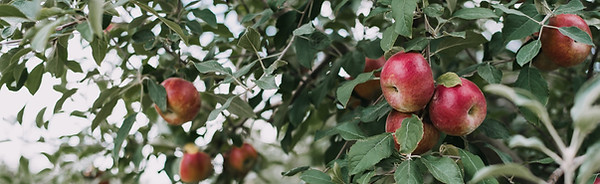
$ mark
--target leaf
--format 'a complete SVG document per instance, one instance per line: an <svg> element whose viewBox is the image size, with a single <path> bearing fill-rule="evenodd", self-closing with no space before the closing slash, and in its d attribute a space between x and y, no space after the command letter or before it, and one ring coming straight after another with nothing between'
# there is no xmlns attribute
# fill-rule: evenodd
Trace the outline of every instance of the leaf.
<svg viewBox="0 0 600 184"><path fill-rule="evenodd" d="M186 45L189 45L187 36L186 36L181 27L177 24L171 21L160 16L159 15L155 10L151 8L147 5L137 1L130 1L137 5L142 9L155 15L156 16L172 30L183 40Z"/></svg>
<svg viewBox="0 0 600 184"><path fill-rule="evenodd" d="M482 124L476 130L481 131L486 135L491 138L496 139L506 139L510 137L510 134L507 128L500 121L493 119L486 118Z"/></svg>
<svg viewBox="0 0 600 184"><path fill-rule="evenodd" d="M132 127L135 122L137 113L136 113L129 115L123 122L117 133L117 135L115 139L114 140L114 147L112 151L112 155L113 159L114 160L116 165L118 165L119 157L119 153L121 149L123 143L125 139L129 134L130 131Z"/></svg>
<svg viewBox="0 0 600 184"><path fill-rule="evenodd" d="M539 118L543 123L547 125L551 123L550 117L549 117L548 113L545 108L536 98L532 93L526 90L518 88L514 89L504 85L492 84L485 86L485 91L502 96L508 99L514 103L521 108L525 108L529 110Z"/></svg>
<svg viewBox="0 0 600 184"><path fill-rule="evenodd" d="M392 11L392 15L395 21L394 23L395 33L396 33L405 37L412 38L413 16L415 15L414 12L417 7L417 0L392 0L391 5ZM389 50L385 49L381 48L384 50Z"/></svg>
<svg viewBox="0 0 600 184"><path fill-rule="evenodd" d="M228 100L228 99L233 97L232 101L227 110L241 118L254 118L257 116L256 115L253 111L253 109L248 103L237 96L231 95L219 94L207 93L203 93L203 95L208 95L214 98L218 103L225 104Z"/></svg>
<svg viewBox="0 0 600 184"><path fill-rule="evenodd" d="M383 51L387 51L391 49L396 41L398 36L398 33L396 33L393 26L389 26L391 27L386 28L382 36L382 41L380 42L380 46Z"/></svg>
<svg viewBox="0 0 600 184"><path fill-rule="evenodd" d="M464 8L457 11L453 14L453 17L459 18L467 20L472 20L481 19L494 18L498 17L492 10L485 8Z"/></svg>
<svg viewBox="0 0 600 184"><path fill-rule="evenodd" d="M1 4L0 7L0 17L14 17L23 18L27 19L27 16L24 14L17 8L11 5Z"/></svg>
<svg viewBox="0 0 600 184"><path fill-rule="evenodd" d="M548 154L553 154L553 152L545 146L543 142L537 138L533 137L527 138L521 135L516 135L511 138L509 143L509 147L513 148L518 147L522 147L534 149L538 150L544 153L549 156L551 156Z"/></svg>
<svg viewBox="0 0 600 184"><path fill-rule="evenodd" d="M43 64L39 64L30 72L25 85L30 93L30 94L34 95L38 90L42 81L42 77L44 73L44 68Z"/></svg>
<svg viewBox="0 0 600 184"><path fill-rule="evenodd" d="M19 112L17 114L17 123L18 121L20 125L22 125L24 112L26 106L23 106Z"/></svg>
<svg viewBox="0 0 600 184"><path fill-rule="evenodd" d="M435 3L434 4L430 4L423 9L423 11L427 16L432 17L439 17L443 15L444 11L444 7L442 5Z"/></svg>
<svg viewBox="0 0 600 184"><path fill-rule="evenodd" d="M313 169L309 169L311 170L304 171L300 177L300 179L307 183L314 184L333 184L332 180L331 182L331 177L325 173L322 172L318 170Z"/></svg>
<svg viewBox="0 0 600 184"><path fill-rule="evenodd" d="M240 37L237 45L242 47L248 50L252 51L256 53L260 50L261 46L261 37L259 33L254 29L252 28L248 28L244 34Z"/></svg>
<svg viewBox="0 0 600 184"><path fill-rule="evenodd" d="M294 30L293 33L294 36L298 36L302 35L311 34L315 31L315 29L312 24L313 23L309 23L311 22L307 23Z"/></svg>
<svg viewBox="0 0 600 184"><path fill-rule="evenodd" d="M373 178L375 176L376 172L374 171L369 171L368 173L364 174L361 176L356 180L358 184L369 184L372 177Z"/></svg>
<svg viewBox="0 0 600 184"><path fill-rule="evenodd" d="M521 70L518 76L517 80L514 84L515 87L521 88L529 91L534 94L538 101L542 103L542 104L546 104L549 96L549 91L547 82L540 73L537 69L526 66L521 69Z"/></svg>
<svg viewBox="0 0 600 184"><path fill-rule="evenodd" d="M364 140L360 140L355 143L350 149L348 153L348 162L350 170L350 174L353 175L361 172L373 166L383 159L389 157L393 153L394 143L393 137L391 133L383 133L369 138Z"/></svg>
<svg viewBox="0 0 600 184"><path fill-rule="evenodd" d="M192 10L193 15L201 19L205 22L210 26L214 28L217 28L217 22L216 17L214 13L208 9L203 9L201 10L196 9Z"/></svg>
<svg viewBox="0 0 600 184"><path fill-rule="evenodd" d="M365 57L363 53L358 51L351 51L353 52L348 52L342 56L341 60L342 62L342 67L351 77L355 77L364 71L365 65Z"/></svg>
<svg viewBox="0 0 600 184"><path fill-rule="evenodd" d="M145 43L155 39L156 36L154 34L150 29L140 29L142 30L137 30L131 37L132 41L135 43Z"/></svg>
<svg viewBox="0 0 600 184"><path fill-rule="evenodd" d="M99 124L107 118L112 112L117 103L119 98L113 97L110 101L103 105L101 109L96 115L96 116L92 121L92 126L91 124L92 131L96 128L97 128Z"/></svg>
<svg viewBox="0 0 600 184"><path fill-rule="evenodd" d="M370 72L362 73L357 76L356 79L343 83L336 91L336 97L337 99L342 105L345 109L353 90L355 86L361 83L363 83L369 80L374 77L373 72L373 71Z"/></svg>
<svg viewBox="0 0 600 184"><path fill-rule="evenodd" d="M394 176L396 183L415 184L420 184L424 183L423 179L423 175L420 171L415 160L411 159L402 162L396 169Z"/></svg>
<svg viewBox="0 0 600 184"><path fill-rule="evenodd" d="M57 113L61 110L63 105L66 100L67 99L77 92L77 89L69 89L71 90L64 91L62 96L55 104L55 106L53 112L54 113L56 114Z"/></svg>
<svg viewBox="0 0 600 184"><path fill-rule="evenodd" d="M480 34L470 31L466 33L466 38L452 37L445 37L438 40L437 40L439 43L436 49L432 54L433 55L440 53L446 53L452 55L454 55L459 52L467 48L479 46L484 43L488 40Z"/></svg>
<svg viewBox="0 0 600 184"><path fill-rule="evenodd" d="M418 37L404 43L403 46L406 52L411 51L420 51L424 49L429 43L429 40L425 37Z"/></svg>
<svg viewBox="0 0 600 184"><path fill-rule="evenodd" d="M233 101L234 97L238 97L236 96L231 96L233 97L229 97L225 102L226 103L222 103L222 106L211 111L208 117L207 121L211 121L217 118L217 117L222 111L226 109L230 106L232 101Z"/></svg>
<svg viewBox="0 0 600 184"><path fill-rule="evenodd" d="M418 144L423 137L423 124L417 116L413 114L411 118L405 118L401 123L401 127L396 130L394 135L396 140L400 146L400 153L409 154L413 152L416 148Z"/></svg>
<svg viewBox="0 0 600 184"><path fill-rule="evenodd" d="M103 8L104 4L104 0L89 0L88 4L88 8L89 12L88 15L88 21L90 25L91 30L93 34L101 38L102 38L103 34L102 25L103 12L104 12Z"/></svg>
<svg viewBox="0 0 600 184"><path fill-rule="evenodd" d="M474 175L478 171L485 166L483 162L480 157L470 152L466 151L462 149L458 149L466 177L467 179L471 179ZM485 184L498 184L497 180L492 178L488 178L478 183Z"/></svg>
<svg viewBox="0 0 600 184"><path fill-rule="evenodd" d="M39 29L33 38L31 42L31 47L34 51L39 52L43 52L45 49L51 34L55 33L55 28L61 24L65 19L65 17L63 17L44 25L41 29Z"/></svg>
<svg viewBox="0 0 600 184"><path fill-rule="evenodd" d="M586 44L594 46L591 36L586 32L577 27L573 27L559 27L559 31L564 35L569 37L577 42Z"/></svg>
<svg viewBox="0 0 600 184"><path fill-rule="evenodd" d="M579 172L576 179L578 184L585 184L600 168L600 158L600 154L598 154L600 151L600 142L599 144L598 142L588 148L584 156L585 157L585 161L579 168Z"/></svg>
<svg viewBox="0 0 600 184"><path fill-rule="evenodd" d="M264 75L258 80L253 81L256 83L259 88L267 90L272 89L276 89L280 88L276 85L275 76L271 75Z"/></svg>
<svg viewBox="0 0 600 184"><path fill-rule="evenodd" d="M46 111L47 107L45 107L41 109L36 116L36 120L35 118L36 125L38 128L42 127L44 123L44 119L43 119L45 111Z"/></svg>
<svg viewBox="0 0 600 184"><path fill-rule="evenodd" d="M293 176L300 172L301 172L305 171L311 168L308 166L300 166L302 167L297 167L292 169L285 172L281 172L281 175L284 176Z"/></svg>
<svg viewBox="0 0 600 184"><path fill-rule="evenodd" d="M361 111L360 117L360 121L365 122L372 122L388 114L391 109L392 109L390 105L388 104L386 100L382 100L382 101L373 106L370 106Z"/></svg>
<svg viewBox="0 0 600 184"><path fill-rule="evenodd" d="M432 175L438 180L444 183L454 184L455 183L464 183L461 173L460 169L456 163L451 159L447 157L436 157L428 155L422 157L421 161L427 168Z"/></svg>
<svg viewBox="0 0 600 184"><path fill-rule="evenodd" d="M600 123L600 106L596 104L600 98L600 76L596 76L583 84L577 92L574 99L574 104L570 111L575 127L577 127L583 132L581 133L587 134L594 130L596 126Z"/></svg>
<svg viewBox="0 0 600 184"><path fill-rule="evenodd" d="M108 43L102 38L96 38L98 39L94 39L90 44L92 49L92 55L97 65L100 66L108 51Z"/></svg>
<svg viewBox="0 0 600 184"><path fill-rule="evenodd" d="M529 62L530 61L536 56L537 56L541 48L541 42L538 38L538 40L535 40L525 45L520 49L519 50L516 56L516 60L519 65L522 66Z"/></svg>
<svg viewBox="0 0 600 184"><path fill-rule="evenodd" d="M528 15L518 10L510 9L505 6L501 4L493 4L492 7L499 9L505 13L510 14L516 15L524 17L529 17Z"/></svg>
<svg viewBox="0 0 600 184"><path fill-rule="evenodd" d="M216 61L205 61L207 62L195 63L194 64L197 70L201 73L206 74L204 73L218 72L222 74L227 74L232 75L232 73L230 69L228 69L224 68L221 64Z"/></svg>
<svg viewBox="0 0 600 184"><path fill-rule="evenodd" d="M89 23L86 21L79 24L77 24L76 29L80 34L82 38L84 38L86 41L91 42L94 40L94 36Z"/></svg>
<svg viewBox="0 0 600 184"><path fill-rule="evenodd" d="M582 4L580 0L571 0L573 1L569 1L567 4L559 6L554 12L553 14L557 15L562 14L575 13L585 8L583 4Z"/></svg>
<svg viewBox="0 0 600 184"><path fill-rule="evenodd" d="M507 43L511 40L515 40L523 38L531 35L534 33L539 31L541 26L533 20L541 21L543 18L537 11L534 5L528 4L523 4L519 9L520 11L507 8L501 5L491 5L496 8L502 7L502 11L511 14L506 16L505 17L505 21L504 26L502 29L502 33L505 40L504 43ZM532 17L534 20L527 18L528 17Z"/></svg>
<svg viewBox="0 0 600 184"><path fill-rule="evenodd" d="M362 129L358 126L359 122L346 122L348 123L343 123L335 127L335 132L339 133L341 137L345 140L359 140L368 138L368 137L362 130Z"/></svg>
<svg viewBox="0 0 600 184"><path fill-rule="evenodd" d="M36 16L40 11L42 7L41 4L41 0L14 0L10 2L12 2L12 6L16 7L17 8L25 15L31 20L34 20Z"/></svg>
<svg viewBox="0 0 600 184"><path fill-rule="evenodd" d="M468 183L471 184L476 183L490 177L497 177L501 176L510 177L517 177L531 181L537 183L545 183L545 181L533 175L528 169L521 165L513 163L508 163L501 165L493 165L485 167L479 170Z"/></svg>
<svg viewBox="0 0 600 184"><path fill-rule="evenodd" d="M492 65L488 62L487 63L480 65L477 68L477 72L479 75L480 76L489 83L492 84L496 83L496 84L501 82L502 80L502 75L503 75L502 71L498 69Z"/></svg>
<svg viewBox="0 0 600 184"><path fill-rule="evenodd" d="M446 87L446 88L450 88L458 85L462 85L462 81L460 77L455 73L451 72L447 72L437 78L436 82L440 85L442 85Z"/></svg>
<svg viewBox="0 0 600 184"><path fill-rule="evenodd" d="M167 98L167 93L165 89L162 85L160 85L153 79L148 79L146 83L147 83L148 92L151 100L157 105L162 112L166 112L168 111Z"/></svg>

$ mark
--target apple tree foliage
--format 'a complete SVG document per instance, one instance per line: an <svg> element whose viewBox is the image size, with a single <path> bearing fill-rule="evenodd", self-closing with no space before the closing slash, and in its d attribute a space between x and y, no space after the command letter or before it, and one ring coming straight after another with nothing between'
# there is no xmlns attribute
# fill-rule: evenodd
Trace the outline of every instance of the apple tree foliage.
<svg viewBox="0 0 600 184"><path fill-rule="evenodd" d="M52 89L63 94L52 109L43 108L36 114L19 112L15 121L22 123L23 116L36 116L36 125L43 130L52 122L43 117L46 111L78 117L90 127L78 134L64 136L96 140L91 144L70 145L62 144L56 153L43 153L56 169L68 170L80 160L99 155L111 157L114 162L108 173L126 183L138 181L150 156L165 156L164 171L173 182L177 182L177 153L184 144L205 136L201 130L207 121L222 121L221 126L203 149L214 158L233 145L240 145L251 136L252 121L265 121L277 130L277 147L293 158L302 140L309 140L308 147L327 146L311 153L312 162L286 164L269 161L269 152L258 150L262 156L259 165L253 169L259 176L267 165L280 164L284 166L279 179L293 177L308 183L471 183L544 182L587 183L600 171L600 130L595 128L600 121L600 80L595 46L600 43L600 5L598 1L563 0L487 1L453 0L217 0L207 4L197 0L180 1L158 0L89 0L79 1L57 0L2 0L0 15L2 54L0 58L0 87L13 91L26 90L33 95L39 90L45 74L62 81ZM394 149L394 136L384 131L385 117L391 109L383 97L376 100L362 99L351 92L356 85L376 78L372 72L363 73L365 58L388 57L399 51L421 52L430 63L435 78L446 72L454 72L475 82L485 93L488 105L487 118L476 131L465 137L443 136L432 151L422 155L401 154L411 152L422 135L422 126L406 127L412 135L396 136L417 138L398 141L407 144L399 151ZM590 24L593 40L578 28L561 28L560 31L579 42L594 45L594 50L583 64L544 73L530 65L542 45L533 35L544 26L551 15L564 13L579 14ZM165 108L166 93L159 83L169 77L180 77L205 87L200 91L203 101L202 108L189 129L171 125L157 137L149 137L149 131L166 124L155 112L154 103ZM80 181L81 176L64 176L47 169L37 173L28 173L28 159L22 158L17 178L0 174L5 182L42 180L55 182ZM62 105L80 91L73 84L96 85L100 92L89 109L66 112ZM91 59L98 65L84 70L79 60L70 60L69 44L74 40L91 49ZM106 121L117 105L122 103L127 112L119 123ZM122 70L120 78L112 79L99 69L103 64ZM150 120L130 135L137 116L142 116ZM230 182L225 173L217 172L208 182ZM237 33L224 19L225 15L238 15L226 20L243 26L243 31ZM224 11L214 12L207 7L225 6ZM84 74L83 79L67 80L76 73ZM149 154L142 154L142 148L149 146L154 150ZM117 62L109 61L108 52L117 55ZM132 58L140 60L142 64L132 64ZM364 27L379 31L365 33ZM420 118L410 119L420 125ZM99 130L101 137L91 136Z"/></svg>

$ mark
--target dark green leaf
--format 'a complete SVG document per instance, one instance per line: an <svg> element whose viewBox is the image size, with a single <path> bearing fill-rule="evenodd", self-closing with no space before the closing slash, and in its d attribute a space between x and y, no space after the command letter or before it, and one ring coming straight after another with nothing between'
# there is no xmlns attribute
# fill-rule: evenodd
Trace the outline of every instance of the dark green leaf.
<svg viewBox="0 0 600 184"><path fill-rule="evenodd" d="M211 111L208 117L207 121L211 121L217 118L218 115L223 111L228 108L231 104L231 103L235 97L239 97L237 96L231 96L223 103L222 103L221 107L215 109Z"/></svg>
<svg viewBox="0 0 600 184"><path fill-rule="evenodd" d="M296 52L298 62L303 66L307 68L312 68L314 58L317 52L313 45L310 45L310 41L302 37L297 37L294 41L294 45Z"/></svg>
<svg viewBox="0 0 600 184"><path fill-rule="evenodd" d="M92 50L92 54L95 61L98 66L100 66L108 51L108 43L102 38L99 38L95 39L90 43Z"/></svg>
<svg viewBox="0 0 600 184"><path fill-rule="evenodd" d="M529 66L524 66L521 70L518 76L517 80L514 84L515 87L521 88L530 91L542 104L546 104L549 96L549 91L547 82L538 70L534 68L530 68Z"/></svg>
<svg viewBox="0 0 600 184"><path fill-rule="evenodd" d="M218 72L222 74L227 74L232 75L232 73L230 69L228 69L224 68L221 64L216 61L205 61L207 62L195 63L194 64L197 70L201 73L205 73Z"/></svg>
<svg viewBox="0 0 600 184"><path fill-rule="evenodd" d="M198 34L202 34L202 27L199 22L192 20L191 21L187 21L186 24L188 28L189 28L192 33Z"/></svg>
<svg viewBox="0 0 600 184"><path fill-rule="evenodd" d="M432 175L438 180L444 183L455 184L464 183L462 176L461 171L457 164L451 158L445 157L436 157L428 155L423 157L422 157L421 161L427 168Z"/></svg>
<svg viewBox="0 0 600 184"><path fill-rule="evenodd" d="M77 92L77 89L69 89L71 90L64 91L62 97L55 103L55 107L54 108L53 113L57 113L61 110L63 105L66 100L67 99Z"/></svg>
<svg viewBox="0 0 600 184"><path fill-rule="evenodd" d="M577 42L583 43L589 45L593 45L591 46L595 45L593 44L591 36L586 32L577 27L560 27L559 30L562 34L571 38ZM574 0L576 1L578 0Z"/></svg>
<svg viewBox="0 0 600 184"><path fill-rule="evenodd" d="M237 45L255 53L260 51L261 45L261 37L259 33L254 29L252 28L248 28L244 34L239 38L239 41Z"/></svg>
<svg viewBox="0 0 600 184"><path fill-rule="evenodd" d="M380 39L377 39L372 41L366 40L359 41L358 46L362 51L366 57L374 59L376 59L382 56L384 53L380 46Z"/></svg>
<svg viewBox="0 0 600 184"><path fill-rule="evenodd" d="M65 20L64 17L61 18L55 21L49 22L39 29L33 38L31 42L31 48L32 48L37 52L41 52L45 50L47 44L51 34L55 33L55 28L60 25L61 25L64 20Z"/></svg>
<svg viewBox="0 0 600 184"><path fill-rule="evenodd" d="M300 179L307 183L314 184L333 184L332 180L331 182L331 177L325 173L322 172L318 170L312 169L304 171L300 177Z"/></svg>
<svg viewBox="0 0 600 184"><path fill-rule="evenodd" d="M474 175L478 171L485 166L483 162L480 157L476 155L464 150L459 148L460 159L461 159L464 170L465 175L467 179L471 179ZM488 178L490 179L486 179L478 183L485 184L498 184L498 181L492 178Z"/></svg>
<svg viewBox="0 0 600 184"><path fill-rule="evenodd" d="M492 65L488 62L488 63L481 65L480 64L477 68L477 72L479 75L480 76L489 83L493 84L495 83L499 83L502 81L502 77L503 75L502 71L498 69Z"/></svg>
<svg viewBox="0 0 600 184"><path fill-rule="evenodd" d="M373 106L370 106L361 111L360 120L363 122L372 122L388 114L391 109L393 109L389 105L386 100L382 100L382 101Z"/></svg>
<svg viewBox="0 0 600 184"><path fill-rule="evenodd" d="M523 46L518 52L516 56L516 60L519 65L522 66L524 65L533 59L537 55L541 48L541 41L539 40L535 40Z"/></svg>
<svg viewBox="0 0 600 184"><path fill-rule="evenodd" d="M155 38L155 36L153 32L151 30L147 29L143 29L135 32L131 37L134 43L144 43L149 41Z"/></svg>
<svg viewBox="0 0 600 184"><path fill-rule="evenodd" d="M391 4L392 10L392 15L395 21L394 25L396 33L405 37L412 38L413 17L415 14L414 12L417 7L417 0L392 0ZM382 50L387 50L386 48Z"/></svg>
<svg viewBox="0 0 600 184"><path fill-rule="evenodd" d="M342 63L342 67L351 77L355 77L364 71L365 65L365 57L362 52L355 51L353 52L349 52L344 55L341 59Z"/></svg>
<svg viewBox="0 0 600 184"><path fill-rule="evenodd" d="M302 167L297 167L292 169L285 172L281 172L281 175L284 176L293 176L300 172L302 172L307 170L311 167L307 166L300 166Z"/></svg>
<svg viewBox="0 0 600 184"><path fill-rule="evenodd" d="M426 7L423 10L423 11L427 16L432 17L439 17L443 15L444 11L444 7L442 5L435 3L434 4L430 4Z"/></svg>
<svg viewBox="0 0 600 184"><path fill-rule="evenodd" d="M411 51L420 51L424 49L429 43L429 41L427 38L423 37L417 37L419 38L415 38L409 41L404 43L403 46L406 52Z"/></svg>
<svg viewBox="0 0 600 184"><path fill-rule="evenodd" d="M531 17L536 20L541 21L543 15L539 15L534 5L528 4L524 4L518 9L520 10L509 9L501 5L492 5L496 8L503 7L499 8L506 13L509 13L510 15L505 16L505 21L504 26L502 29L502 33L505 40L504 42L507 43L508 41L520 39L531 35L536 32L540 31L540 25L536 22L527 17L527 16Z"/></svg>
<svg viewBox="0 0 600 184"><path fill-rule="evenodd" d="M468 183L472 184L483 180L490 177L497 177L501 176L508 177L516 177L524 179L531 181L535 183L545 183L545 181L533 175L530 170L523 166L518 164L510 163L500 165L493 165L485 167L479 170Z"/></svg>
<svg viewBox="0 0 600 184"><path fill-rule="evenodd" d="M30 72L27 80L25 84L30 93L30 94L34 95L38 90L42 81L42 77L44 73L44 68L43 64L39 64Z"/></svg>
<svg viewBox="0 0 600 184"><path fill-rule="evenodd" d="M41 109L36 116L36 117L35 121L38 128L42 127L44 123L44 114L46 110L47 107L45 107Z"/></svg>
<svg viewBox="0 0 600 184"><path fill-rule="evenodd" d="M161 111L164 112L168 111L167 102L167 93L165 89L162 85L159 85L156 81L152 79L148 79L146 83L147 83L148 92L150 97L154 103L158 106Z"/></svg>
<svg viewBox="0 0 600 184"><path fill-rule="evenodd" d="M369 80L374 77L373 72L371 72L363 73L357 76L357 78L353 80L345 82L336 90L336 95L337 99L343 106L345 108L349 100L353 90L355 86L361 83L363 83Z"/></svg>
<svg viewBox="0 0 600 184"><path fill-rule="evenodd" d="M488 40L480 34L470 31L466 33L466 38L452 37L445 37L438 40L439 44L438 43L437 47L432 55L434 55L438 53L446 53L452 55L454 55L459 52L467 48L479 46L484 43Z"/></svg>
<svg viewBox="0 0 600 184"><path fill-rule="evenodd" d="M0 17L12 17L27 18L27 16L20 11L20 10L15 7L10 5L9 5L4 4L0 5Z"/></svg>
<svg viewBox="0 0 600 184"><path fill-rule="evenodd" d="M218 94L208 93L203 93L203 95L208 95L214 98L218 103L225 104L228 100L229 98L234 97L231 103L227 109L230 112L236 115L241 118L255 118L256 116L253 111L253 109L248 103L237 96L231 95Z"/></svg>
<svg viewBox="0 0 600 184"><path fill-rule="evenodd" d="M585 7L581 2L580 0L571 0L573 1L569 1L567 4L559 6L554 12L555 15L561 14L576 13L576 12L584 9Z"/></svg>
<svg viewBox="0 0 600 184"><path fill-rule="evenodd" d="M201 10L195 9L191 11L194 15L195 16L201 19L209 25L214 28L217 28L217 22L216 17L214 13L208 9L203 9Z"/></svg>
<svg viewBox="0 0 600 184"><path fill-rule="evenodd" d="M335 132L339 133L341 137L345 140L356 140L365 139L368 137L367 136L358 125L360 123L358 122L346 122L348 123L343 123L335 127Z"/></svg>
<svg viewBox="0 0 600 184"><path fill-rule="evenodd" d="M508 130L500 121L493 119L486 118L482 124L476 130L481 131L486 135L491 138L498 139L506 139L510 137L510 134Z"/></svg>
<svg viewBox="0 0 600 184"><path fill-rule="evenodd" d="M256 83L259 88L267 90L272 89L278 89L278 86L276 85L275 76L271 75L264 75L258 80L253 81Z"/></svg>
<svg viewBox="0 0 600 184"><path fill-rule="evenodd" d="M97 128L100 123L106 120L106 119L112 112L117 103L119 98L113 97L110 101L103 105L101 109L96 115L96 116L92 121L92 126L91 124L92 131L96 128Z"/></svg>
<svg viewBox="0 0 600 184"><path fill-rule="evenodd" d="M413 114L412 117L403 119L401 127L396 130L394 134L397 142L400 146L400 152L404 154L410 154L416 149L417 145L423 137L423 124L417 116Z"/></svg>
<svg viewBox="0 0 600 184"><path fill-rule="evenodd" d="M155 15L156 16L172 30L183 40L186 45L188 45L188 38L185 34L182 29L179 25L172 21L162 17L158 15L158 13L153 9L147 5L137 1L130 1L137 5L142 9Z"/></svg>
<svg viewBox="0 0 600 184"><path fill-rule="evenodd" d="M411 159L402 162L396 169L394 176L396 183L415 184L420 184L424 183L423 179L423 175L420 171L415 160Z"/></svg>
<svg viewBox="0 0 600 184"><path fill-rule="evenodd" d="M362 172L367 169L373 166L383 159L389 157L393 153L394 143L393 137L391 133L384 133L379 135L373 136L367 139L357 141L350 149L348 153L348 162L350 170L350 174L356 174Z"/></svg>
<svg viewBox="0 0 600 184"><path fill-rule="evenodd" d="M34 20L36 16L40 11L42 7L41 4L41 0L14 0L13 2L12 0L12 5L20 10L20 12L21 12L29 18L29 19Z"/></svg>
<svg viewBox="0 0 600 184"><path fill-rule="evenodd" d="M89 0L88 3L88 11L89 9L88 17L88 21L90 25L91 30L93 34L101 38L103 34L102 25L103 14L104 10L103 11L104 4L104 0Z"/></svg>
<svg viewBox="0 0 600 184"><path fill-rule="evenodd" d="M498 17L492 10L485 8L464 8L457 11L453 14L453 17L459 18L467 20L474 20L481 19L494 18Z"/></svg>
<svg viewBox="0 0 600 184"><path fill-rule="evenodd" d="M130 131L132 127L135 122L137 113L136 113L129 115L123 122L117 133L117 135L115 139L114 140L114 147L112 151L112 157L116 164L118 165L119 157L119 153L121 149L123 143L125 139L129 134Z"/></svg>
<svg viewBox="0 0 600 184"><path fill-rule="evenodd" d="M19 122L19 124L22 124L23 120L24 111L26 106L23 106L19 112L18 111L17 118L17 122Z"/></svg>
<svg viewBox="0 0 600 184"><path fill-rule="evenodd" d="M91 29L90 24L86 21L81 23L76 26L76 30L80 33L81 37L85 39L86 41L91 42L94 40L94 35Z"/></svg>
<svg viewBox="0 0 600 184"><path fill-rule="evenodd" d="M312 23L307 23L298 28L293 31L293 35L295 36L311 34L315 31L315 29L312 25Z"/></svg>
<svg viewBox="0 0 600 184"><path fill-rule="evenodd" d="M393 26L389 26L391 27L386 28L384 32L383 31L382 41L380 42L380 46L383 51L388 51L393 47L396 40L397 40L398 34L399 33L396 33Z"/></svg>

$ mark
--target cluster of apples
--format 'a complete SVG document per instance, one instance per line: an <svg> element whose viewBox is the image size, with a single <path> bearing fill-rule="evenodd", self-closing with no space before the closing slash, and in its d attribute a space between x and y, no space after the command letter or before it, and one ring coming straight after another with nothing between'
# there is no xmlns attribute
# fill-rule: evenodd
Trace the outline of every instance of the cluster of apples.
<svg viewBox="0 0 600 184"><path fill-rule="evenodd" d="M430 66L422 55L418 53L411 53L399 52L390 57L387 62L383 57L377 60L365 59L365 73L382 67L381 73L375 76L380 76L379 85L375 87L368 83L364 83L355 87L355 93L364 98L372 96L364 91L372 90L376 95L379 89L393 110L388 115L386 121L386 132L394 132L401 127L403 120L410 117L414 114L426 114L428 117L421 117L423 124L423 137L412 154L421 154L427 152L436 145L440 135L440 131L449 135L458 136L466 135L474 131L485 119L487 107L484 95L474 83L464 78L457 78L461 81L452 86L438 84L436 88ZM418 113L425 110L429 113ZM399 148L397 141L394 147Z"/></svg>
<svg viewBox="0 0 600 184"><path fill-rule="evenodd" d="M201 106L201 100L200 95L192 83L182 78L173 77L165 80L161 84L165 89L167 96L167 109L164 113L156 104L155 108L161 117L170 125L178 126L195 118L199 111ZM184 154L180 164L180 177L182 182L198 182L211 176L214 172L210 155L201 151L195 144L189 143L184 146ZM245 143L240 147L233 146L228 152L223 154L224 160L224 171L236 179L244 178L256 163L258 158L258 154L251 144Z"/></svg>
<svg viewBox="0 0 600 184"><path fill-rule="evenodd" d="M540 53L534 58L533 65L542 70L548 71L556 69L560 67L570 67L582 63L587 57L590 54L592 46L584 43L577 42L569 37L562 34L558 29L546 27L543 28L540 40L542 45ZM591 37L591 32L587 23L580 17L574 14L560 14L554 16L549 19L549 25L556 27L576 27L586 32Z"/></svg>

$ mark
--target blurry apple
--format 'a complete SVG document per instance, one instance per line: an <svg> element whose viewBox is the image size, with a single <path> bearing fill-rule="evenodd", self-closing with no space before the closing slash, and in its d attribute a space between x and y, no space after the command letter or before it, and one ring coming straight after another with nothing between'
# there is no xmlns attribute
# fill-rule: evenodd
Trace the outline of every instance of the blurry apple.
<svg viewBox="0 0 600 184"><path fill-rule="evenodd" d="M179 174L182 182L197 182L205 179L209 177L213 174L213 166L211 162L211 159L209 155L203 152L199 151L199 149L195 144L189 143L184 146L184 154L180 164L180 172Z"/></svg>
<svg viewBox="0 0 600 184"><path fill-rule="evenodd" d="M243 143L242 147L238 147L234 146L228 152L224 154L224 159L225 161L224 166L225 170L231 174L236 178L244 178L246 175L252 168L256 163L258 156L258 154L254 148L249 143Z"/></svg>
<svg viewBox="0 0 600 184"><path fill-rule="evenodd" d="M433 125L440 131L452 136L461 136L469 134L473 131L482 123L486 116L487 107L485 97L479 88L472 82L464 78L460 78L462 84L457 85L449 88L442 85L438 85L429 106L429 115Z"/></svg>
<svg viewBox="0 0 600 184"><path fill-rule="evenodd" d="M399 52L389 58L383 67L380 79L380 83L384 96L391 107L398 111L406 113L413 112L423 109L429 103L434 91L434 82L432 72L430 66L421 54L417 53L407 53Z"/></svg>
<svg viewBox="0 0 600 184"><path fill-rule="evenodd" d="M426 152L432 149L436 145L440 135L438 130L434 126L427 122L423 121L423 137L417 145L416 149L411 154L421 154ZM413 115L411 114L404 113L393 110L391 110L386 120L386 132L391 132L393 133L402 126L402 122L405 118L409 118ZM400 146L396 140L394 135L395 144L395 148L399 150Z"/></svg>
<svg viewBox="0 0 600 184"><path fill-rule="evenodd" d="M382 92L381 93L380 81L378 80L369 80L364 83L358 84L354 89L357 95L364 99L369 100L375 100L380 96ZM370 72L376 70L380 68L384 65L386 61L384 56L381 57L377 59L366 58L365 61L365 65L363 73L364 72ZM380 77L380 72L373 73L376 77Z"/></svg>
<svg viewBox="0 0 600 184"><path fill-rule="evenodd" d="M542 46L539 55L535 59L533 64L540 69L545 70L552 70L558 68L555 65L563 67L568 67L576 65L583 62L590 53L592 45L576 42L572 39L562 34L558 29L544 27L540 38ZM591 32L586 22L580 17L574 14L561 14L551 17L549 20L549 25L557 27L577 27L589 34L591 38Z"/></svg>
<svg viewBox="0 0 600 184"><path fill-rule="evenodd" d="M166 120L169 124L174 125L180 125L188 121L193 120L198 113L200 109L201 105L201 100L200 95L197 90L192 83L181 78L170 78L162 82L167 94L167 108L168 108L166 112L162 112L159 107L155 104L155 108L161 117Z"/></svg>

